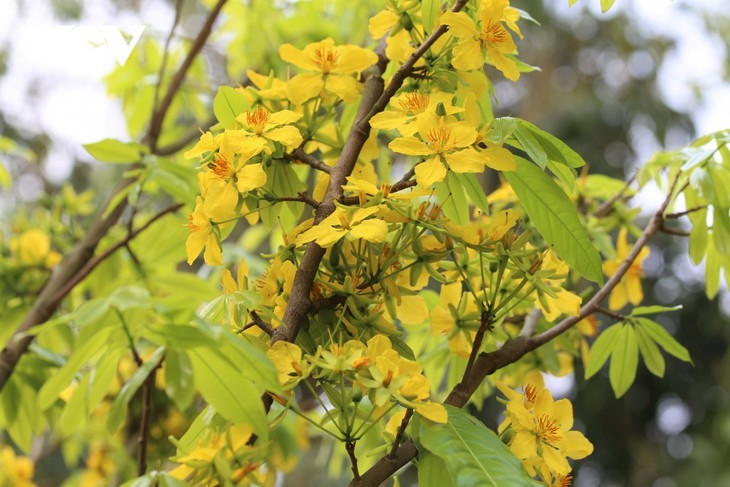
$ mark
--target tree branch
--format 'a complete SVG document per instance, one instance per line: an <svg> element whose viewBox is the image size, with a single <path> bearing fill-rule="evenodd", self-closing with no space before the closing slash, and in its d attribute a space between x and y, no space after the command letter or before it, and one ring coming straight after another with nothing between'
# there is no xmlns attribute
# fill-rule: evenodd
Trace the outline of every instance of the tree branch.
<svg viewBox="0 0 730 487"><path fill-rule="evenodd" d="M206 43L212 31L212 28L222 8L227 0L218 0L217 4L213 8L204 22L203 26L194 40L190 50L170 82L165 96L159 106L154 113L151 120L148 132L148 139L145 141L152 151L156 153L157 144L165 117L167 113L175 95L180 88L189 69L198 54Z"/></svg>
<svg viewBox="0 0 730 487"><path fill-rule="evenodd" d="M463 407L487 376L502 368L515 362L531 351L546 343L569 329L581 320L599 310L600 304L620 282L651 237L660 231L663 221L663 215L672 199L681 173L678 173L671 185L667 196L662 204L615 273L596 293L590 301L583 306L577 316L568 317L543 333L530 337L520 335L505 342L501 348L489 353L481 353L475 362L470 374L461 381L449 394L443 403L457 407ZM377 463L362 475L360 480L351 482L350 487L376 487L417 456L417 450L413 441L409 440L399 448L394 459L389 455L380 459Z"/></svg>
<svg viewBox="0 0 730 487"><path fill-rule="evenodd" d="M332 168L326 164L324 162L309 154L308 154L301 148L297 148L292 154L285 153L284 156L288 160L300 162L308 165L315 169L323 172L329 174L331 173Z"/></svg>
<svg viewBox="0 0 730 487"><path fill-rule="evenodd" d="M89 230L74 247L69 254L57 267L46 282L30 310L0 353L0 392L3 389L18 362L33 340L32 336L25 335L28 330L48 320L55 312L60 304L61 290L68 288L67 283L74 279L81 281L75 275L83 269L93 257L97 246L101 240L117 222L127 205L127 199L124 198L108 211L106 207L115 197L136 181L135 177L128 177L117 183L110 193L109 201L97 215ZM194 58L200 51L210 35L212 26L226 0L220 0L209 15L203 28L196 38L187 57L176 73L160 106L155 113L143 142L155 153L163 120L171 104L173 96L180 86Z"/></svg>
<svg viewBox="0 0 730 487"><path fill-rule="evenodd" d="M623 188L615 195L610 199L604 202L593 212L593 216L600 218L607 216L611 213L613 206L618 200L622 199L629 188L636 178L638 173L634 171L634 173L626 182Z"/></svg>

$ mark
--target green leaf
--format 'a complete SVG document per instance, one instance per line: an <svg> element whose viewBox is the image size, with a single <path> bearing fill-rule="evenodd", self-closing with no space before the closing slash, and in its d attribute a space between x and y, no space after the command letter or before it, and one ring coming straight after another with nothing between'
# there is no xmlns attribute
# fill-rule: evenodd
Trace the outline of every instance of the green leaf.
<svg viewBox="0 0 730 487"><path fill-rule="evenodd" d="M594 342L590 350L585 368L585 379L588 379L597 373L603 366L610 356L622 324L614 324L602 332Z"/></svg>
<svg viewBox="0 0 730 487"><path fill-rule="evenodd" d="M237 116L250 108L250 106L244 95L231 87L225 86L220 86L214 100L213 108L215 116L224 128L231 128L235 126Z"/></svg>
<svg viewBox="0 0 730 487"><path fill-rule="evenodd" d="M42 387L39 392L38 399L38 403L41 409L45 410L55 403L61 393L70 383L79 369L88 361L107 350L107 341L111 333L111 329L107 328L92 334L86 339L80 343L77 343L74 351L64 366L59 369Z"/></svg>
<svg viewBox="0 0 730 487"><path fill-rule="evenodd" d="M125 417L129 403L153 370L158 367L164 356L166 351L165 347L159 347L135 372L126 384L122 388L112 404L110 408L107 423L108 430L111 432L116 432Z"/></svg>
<svg viewBox="0 0 730 487"><path fill-rule="evenodd" d="M453 177L457 180L464 189L471 202L485 214L489 214L489 203L484 190L476 175L472 173L452 173Z"/></svg>
<svg viewBox="0 0 730 487"><path fill-rule="evenodd" d="M510 117L501 117L503 118L498 118L492 121L490 128L486 136L488 140L496 144L502 144L514 133L517 127L517 123L515 119Z"/></svg>
<svg viewBox="0 0 730 487"><path fill-rule="evenodd" d="M424 448L441 459L446 466L454 484L460 487L511 486L511 487L540 485L529 476L520 462L497 436L480 421L462 410L451 406L446 406L449 416L447 424L439 424L424 420L418 422L421 426L419 440Z"/></svg>
<svg viewBox="0 0 730 487"><path fill-rule="evenodd" d="M114 163L128 163L139 162L144 154L148 154L148 148L137 143L131 142L122 142L115 139L108 138L98 142L82 145L91 156L100 161Z"/></svg>
<svg viewBox="0 0 730 487"><path fill-rule="evenodd" d="M617 338L614 343L609 370L609 377L611 385L617 398L623 396L633 383L635 378L638 365L638 347L635 330L632 325L623 323Z"/></svg>
<svg viewBox="0 0 730 487"><path fill-rule="evenodd" d="M640 318L634 321L636 321L637 326L642 327L645 332L661 347L668 353L681 360L692 363L692 361L688 350L674 339L662 326L655 322L646 318Z"/></svg>
<svg viewBox="0 0 730 487"><path fill-rule="evenodd" d="M514 133L515 136L521 145L523 149L529 156L540 168L544 170L547 164L547 155L538 141L531 132L524 124L518 124Z"/></svg>
<svg viewBox="0 0 730 487"><path fill-rule="evenodd" d="M601 0L601 8L604 13L608 11L613 5L615 1L616 0Z"/></svg>
<svg viewBox="0 0 730 487"><path fill-rule="evenodd" d="M551 177L529 162L521 158L517 158L517 171L503 173L518 196L521 204L534 224L547 242L553 245L557 254L580 274L592 281L602 285L603 280L600 255L590 240L586 231L579 219L577 211L570 199Z"/></svg>
<svg viewBox="0 0 730 487"><path fill-rule="evenodd" d="M192 366L186 354L173 350L168 350L165 360L165 392L179 410L184 411L189 407L194 398L194 378Z"/></svg>
<svg viewBox="0 0 730 487"><path fill-rule="evenodd" d="M255 387L248 377L241 373L241 366L234 366L218 349L194 349L187 352L193 367L196 385L204 398L224 418L235 423L245 423L252 427L261 442L265 444L268 439L268 426L264 409L260 398L263 390Z"/></svg>
<svg viewBox="0 0 730 487"><path fill-rule="evenodd" d="M443 181L435 184L434 186L438 200L444 215L456 224L463 225L469 223L469 209L464 188L459 179L455 177L453 171L449 171Z"/></svg>
<svg viewBox="0 0 730 487"><path fill-rule="evenodd" d="M541 129L531 123L521 119L514 119L518 127L514 135L520 142L520 135L530 134L530 140L534 140L538 143L541 150L548 159L560 164L573 168L581 167L585 165L584 159L566 144L556 137ZM526 152L530 153L527 148L524 148Z"/></svg>
<svg viewBox="0 0 730 487"><path fill-rule="evenodd" d="M417 466L418 476L418 483L419 487L457 487L449 473L447 465L443 459L427 451L420 454Z"/></svg>
<svg viewBox="0 0 730 487"><path fill-rule="evenodd" d="M645 330L642 326L637 326L635 329L639 350L647 368L651 373L658 377L663 377L665 370L665 361L658 347L654 341Z"/></svg>
<svg viewBox="0 0 730 487"><path fill-rule="evenodd" d="M682 309L681 305L670 307L666 307L658 305L653 305L649 306L640 306L633 309L630 316L640 316L660 313L676 311Z"/></svg>
<svg viewBox="0 0 730 487"><path fill-rule="evenodd" d="M422 13L422 21L425 33L431 33L437 20L438 14L441 10L441 0L422 0L422 5L421 9Z"/></svg>

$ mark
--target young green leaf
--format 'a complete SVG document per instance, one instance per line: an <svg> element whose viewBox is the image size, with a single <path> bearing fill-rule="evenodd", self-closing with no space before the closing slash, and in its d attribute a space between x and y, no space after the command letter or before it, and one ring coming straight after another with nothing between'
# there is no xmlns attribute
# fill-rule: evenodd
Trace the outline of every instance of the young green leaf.
<svg viewBox="0 0 730 487"><path fill-rule="evenodd" d="M642 328L658 345L671 355L686 362L692 363L692 361L688 350L674 339L662 326L655 322L646 318L640 318L636 320L637 326Z"/></svg>
<svg viewBox="0 0 730 487"><path fill-rule="evenodd" d="M588 379L597 373L607 361L613 350L614 344L620 331L621 324L617 323L604 330L594 342L590 349L587 362L585 365L585 378Z"/></svg>
<svg viewBox="0 0 730 487"><path fill-rule="evenodd" d="M132 142L123 142L113 139L107 139L98 142L82 145L91 156L100 161L114 163L131 163L140 161L143 155L149 152L145 146Z"/></svg>
<svg viewBox="0 0 730 487"><path fill-rule="evenodd" d="M640 316L660 313L676 311L682 309L681 305L670 307L666 307L658 305L652 305L650 306L641 306L634 308L631 312L630 316Z"/></svg>
<svg viewBox="0 0 730 487"><path fill-rule="evenodd" d="M504 175L518 196L521 204L534 224L547 242L553 245L557 254L577 271L589 280L602 284L603 280L600 255L590 240L586 231L579 219L577 211L570 199L552 178L533 164L521 158L517 158L517 170L513 172L504 172Z"/></svg>
<svg viewBox="0 0 730 487"><path fill-rule="evenodd" d="M613 5L615 1L616 0L601 0L601 4L602 12L607 12Z"/></svg>
<svg viewBox="0 0 730 487"><path fill-rule="evenodd" d="M449 171L443 181L439 182L434 185L439 203L445 216L457 224L463 225L469 222L469 208L467 203L465 190L459 179L455 176L453 172Z"/></svg>
<svg viewBox="0 0 730 487"><path fill-rule="evenodd" d="M635 378L638 365L638 357L639 353L636 335L634 328L631 324L623 323L617 338L614 343L609 370L609 377L611 385L617 398L623 396L633 383Z"/></svg>
<svg viewBox="0 0 730 487"><path fill-rule="evenodd" d="M221 124L223 128L231 128L235 126L235 121L236 117L250 108L250 106L244 95L231 87L225 86L220 86L218 92L214 99L213 109L215 117Z"/></svg>
<svg viewBox="0 0 730 487"><path fill-rule="evenodd" d="M636 325L635 330L640 353L648 370L657 377L663 377L665 370L665 361L657 345L644 328Z"/></svg>

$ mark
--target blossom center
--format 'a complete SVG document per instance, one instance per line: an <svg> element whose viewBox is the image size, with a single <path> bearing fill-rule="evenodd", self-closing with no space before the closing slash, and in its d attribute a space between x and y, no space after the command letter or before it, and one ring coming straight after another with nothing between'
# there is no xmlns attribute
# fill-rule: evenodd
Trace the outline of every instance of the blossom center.
<svg viewBox="0 0 730 487"><path fill-rule="evenodd" d="M402 110L408 114L417 114L423 112L427 107L429 103L430 97L428 94L416 92L407 93L406 95L399 100L399 104Z"/></svg>
<svg viewBox="0 0 730 487"><path fill-rule="evenodd" d="M270 117L270 112L263 107L259 106L254 110L246 113L246 120L249 127L255 134L260 135L263 133Z"/></svg>
<svg viewBox="0 0 730 487"><path fill-rule="evenodd" d="M548 415L542 415L537 418L536 433L539 438L545 443L553 446L563 437L560 435L559 424L555 419L551 419Z"/></svg>
<svg viewBox="0 0 730 487"><path fill-rule="evenodd" d="M314 55L313 62L319 66L323 73L329 73L333 67L338 63L339 53L335 49L326 47L320 47L315 50Z"/></svg>
<svg viewBox="0 0 730 487"><path fill-rule="evenodd" d="M223 156L219 153L216 153L214 161L210 162L208 167L216 176L222 179L227 179L233 176L234 172L232 167L228 160Z"/></svg>
<svg viewBox="0 0 730 487"><path fill-rule="evenodd" d="M500 22L494 23L490 22L483 26L479 38L482 43L489 46L493 46L501 44L506 41L508 34Z"/></svg>
<svg viewBox="0 0 730 487"><path fill-rule="evenodd" d="M451 135L451 131L444 127L441 121L437 127L431 128L425 138L428 146L436 153L440 154L452 151L455 147L455 143Z"/></svg>

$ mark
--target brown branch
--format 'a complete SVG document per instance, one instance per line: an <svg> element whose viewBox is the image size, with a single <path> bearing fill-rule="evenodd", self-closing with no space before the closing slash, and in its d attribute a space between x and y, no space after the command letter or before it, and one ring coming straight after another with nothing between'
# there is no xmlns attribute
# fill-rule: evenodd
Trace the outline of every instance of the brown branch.
<svg viewBox="0 0 730 487"><path fill-rule="evenodd" d="M357 458L355 454L355 441L349 441L345 443L346 450L350 458L352 467L351 467L355 481L360 480L360 476L358 468L358 462Z"/></svg>
<svg viewBox="0 0 730 487"><path fill-rule="evenodd" d="M618 313L612 311L601 306L597 306L595 311L618 321L624 321L628 318L627 317Z"/></svg>
<svg viewBox="0 0 730 487"><path fill-rule="evenodd" d="M532 337L519 336L504 343L502 347L492 352L480 354L473 367L469 376L464 378L449 394L443 403L457 407L463 407L487 376L502 368L515 362L531 351L546 343L569 329L581 320L597 311L601 303L619 283L629 269L651 237L660 231L663 220L662 216L673 197L681 173L678 173L672 184L666 198L613 276L599 289L590 301L583 306L577 316L568 317L546 331ZM372 467L362 475L360 480L351 482L350 486L365 487L376 487L417 456L417 450L413 441L409 440L399 448L394 458L387 456L382 458Z"/></svg>
<svg viewBox="0 0 730 487"><path fill-rule="evenodd" d="M619 200L623 198L625 194L628 190L630 186L635 180L637 176L638 172L635 172L626 182L623 188L615 195L610 199L604 202L593 212L593 216L599 218L607 216L611 213L613 205Z"/></svg>
<svg viewBox="0 0 730 487"><path fill-rule="evenodd" d="M32 307L0 353L0 392L3 389L21 357L27 350L34 338L26 334L28 330L47 321L56 311L64 294L58 291L67 289L66 294L71 291L66 284L72 280L81 281L75 277L78 272L82 271L93 257L96 249L101 240L117 222L127 205L127 199L123 198L111 209L105 208L99 212L87 232L58 266L47 280ZM193 60L207 40L214 22L226 0L220 0L210 14L203 28L195 40L188 55L171 82L166 95L151 122L143 142L155 153L163 119L167 113L175 93L179 88ZM136 177L128 177L117 183L110 193L109 203L136 181Z"/></svg>
<svg viewBox="0 0 730 487"><path fill-rule="evenodd" d="M150 373L143 383L142 396L142 410L140 422L140 429L138 439L137 473L138 477L145 475L147 468L147 453L149 438L150 425L152 413L152 394L154 387L157 368L156 366Z"/></svg>
<svg viewBox="0 0 730 487"><path fill-rule="evenodd" d="M252 322L244 326L242 330L244 331L255 326L258 327L266 333L267 335L272 336L274 332L274 329L260 317L256 311L251 311L250 314L252 318Z"/></svg>
<svg viewBox="0 0 730 487"><path fill-rule="evenodd" d="M70 279L66 283L58 292L54 298L60 302L73 288L81 282L95 269L105 260L118 250L128 246L133 239L148 228L158 220L168 214L175 212L184 206L183 204L176 204L162 210L152 217L144 224L140 227L129 232L126 237L107 248L102 252L92 258Z"/></svg>
<svg viewBox="0 0 730 487"><path fill-rule="evenodd" d="M324 162L309 154L308 154L300 147L291 154L285 153L284 156L288 160L300 162L310 166L315 169L329 174L331 173L332 168L326 164Z"/></svg>
<svg viewBox="0 0 730 487"><path fill-rule="evenodd" d="M482 311L480 326L476 334L467 364L462 377L468 377L473 366L475 360L479 353L485 333L491 329L491 321L492 317L490 311Z"/></svg>
<svg viewBox="0 0 730 487"><path fill-rule="evenodd" d="M665 222L662 222L662 227L661 225L660 231L667 234L677 236L686 237L690 236L690 232L689 232L682 230L673 228L666 226Z"/></svg>
<svg viewBox="0 0 730 487"><path fill-rule="evenodd" d="M708 205L703 205L699 206L693 207L681 212L671 213L664 215L664 219L677 219L695 212L708 209Z"/></svg>
<svg viewBox="0 0 730 487"><path fill-rule="evenodd" d="M180 88L189 69L195 59L206 43L212 31L212 28L222 8L227 0L218 0L217 4L213 8L206 19L203 26L194 40L192 45L187 55L173 77L167 89L166 94L159 106L154 113L151 120L148 132L148 137L146 142L153 152L156 152L157 144L161 131L164 120L175 95Z"/></svg>
<svg viewBox="0 0 730 487"><path fill-rule="evenodd" d="M304 192L300 192L297 196L275 197L265 197L266 201L277 202L298 202L306 204L310 206L315 209L319 208L320 203Z"/></svg>
<svg viewBox="0 0 730 487"><path fill-rule="evenodd" d="M520 331L519 336L528 338L532 336L542 314L541 310L537 308L533 308L529 314L524 318L524 323L522 328Z"/></svg>
<svg viewBox="0 0 730 487"><path fill-rule="evenodd" d="M395 438L391 449L387 457L389 460L394 460L400 444L404 436L405 431L412 416L413 416L414 410L409 408L407 409L404 417L400 425Z"/></svg>
<svg viewBox="0 0 730 487"><path fill-rule="evenodd" d="M158 79L155 87L152 106L151 120L153 119L158 106L159 94L164 78L169 52L169 48L177 26L179 24L181 17L183 0L176 0L175 13L172 27L170 29L164 45L162 58L158 75Z"/></svg>

